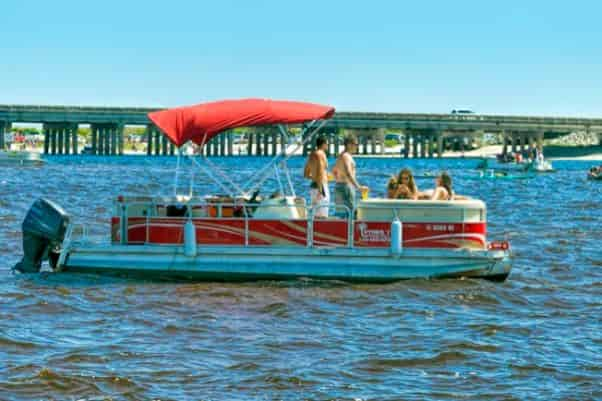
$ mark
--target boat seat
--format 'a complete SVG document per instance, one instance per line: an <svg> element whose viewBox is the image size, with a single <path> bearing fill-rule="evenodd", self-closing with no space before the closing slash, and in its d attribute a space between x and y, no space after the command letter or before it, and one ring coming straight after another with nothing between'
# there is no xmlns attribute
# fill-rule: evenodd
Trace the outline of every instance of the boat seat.
<svg viewBox="0 0 602 401"><path fill-rule="evenodd" d="M306 218L300 216L305 216L304 199L290 196L284 197L276 197L268 199L264 199L258 206L252 216L257 219L291 220ZM302 209L303 214L299 213Z"/></svg>

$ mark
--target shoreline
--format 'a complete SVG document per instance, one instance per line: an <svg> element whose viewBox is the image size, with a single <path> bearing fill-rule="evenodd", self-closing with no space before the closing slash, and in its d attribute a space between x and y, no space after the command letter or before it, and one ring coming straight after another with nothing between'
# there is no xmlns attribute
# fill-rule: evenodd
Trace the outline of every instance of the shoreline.
<svg viewBox="0 0 602 401"><path fill-rule="evenodd" d="M602 146L597 146L592 153L584 154L584 148L575 146L544 146L544 154L547 160L602 161ZM463 152L457 151L446 151L441 158L437 157L431 159L451 159L464 158L469 159L494 158L502 152L503 145L491 145L477 149ZM382 154L357 154L353 157L362 158L394 158L405 159L400 156L399 150L391 152L386 152ZM123 155L132 156L147 156L146 151L135 151L125 150ZM27 148L21 151L38 153L42 156L43 148ZM272 156L248 156L245 154L234 154L233 157L274 157ZM302 156L301 150L293 156ZM427 160L431 158L421 158L419 157L415 159L422 159ZM15 150L6 150L10 152Z"/></svg>

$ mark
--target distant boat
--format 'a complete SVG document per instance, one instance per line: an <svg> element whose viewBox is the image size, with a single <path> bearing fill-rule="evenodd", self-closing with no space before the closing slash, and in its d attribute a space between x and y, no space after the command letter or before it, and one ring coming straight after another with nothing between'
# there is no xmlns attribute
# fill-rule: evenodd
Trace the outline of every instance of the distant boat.
<svg viewBox="0 0 602 401"><path fill-rule="evenodd" d="M18 151L0 151L0 166L39 166L45 163L45 160L41 159L39 153L32 152Z"/></svg>
<svg viewBox="0 0 602 401"><path fill-rule="evenodd" d="M602 181L602 166L598 168L593 168L588 172L587 179L589 180Z"/></svg>
<svg viewBox="0 0 602 401"><path fill-rule="evenodd" d="M83 149L81 150L81 154L84 155L91 155L95 154L94 151L93 147L90 145L85 145Z"/></svg>

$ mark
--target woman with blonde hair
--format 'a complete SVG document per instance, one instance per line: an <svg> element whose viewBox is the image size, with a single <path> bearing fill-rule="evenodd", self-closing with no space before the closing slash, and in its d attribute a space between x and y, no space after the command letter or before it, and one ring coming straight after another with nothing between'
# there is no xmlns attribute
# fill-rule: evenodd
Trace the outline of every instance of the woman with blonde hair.
<svg viewBox="0 0 602 401"><path fill-rule="evenodd" d="M419 194L415 182L414 178L410 170L404 167L399 173L397 177L391 177L388 183L387 188L387 194L389 198L396 199L407 199L414 200L418 199Z"/></svg>

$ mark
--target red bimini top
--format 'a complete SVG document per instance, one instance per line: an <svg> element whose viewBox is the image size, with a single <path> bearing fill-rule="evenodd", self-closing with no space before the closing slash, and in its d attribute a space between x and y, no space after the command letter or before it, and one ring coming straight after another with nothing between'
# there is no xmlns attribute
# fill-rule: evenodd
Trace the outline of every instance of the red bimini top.
<svg viewBox="0 0 602 401"><path fill-rule="evenodd" d="M230 129L238 127L278 124L292 124L331 118L336 110L332 107L309 103L289 101L280 101L261 99L243 99L241 100L226 100L164 110L148 113L149 118L178 148L190 140L197 144L203 144L221 132Z"/></svg>

